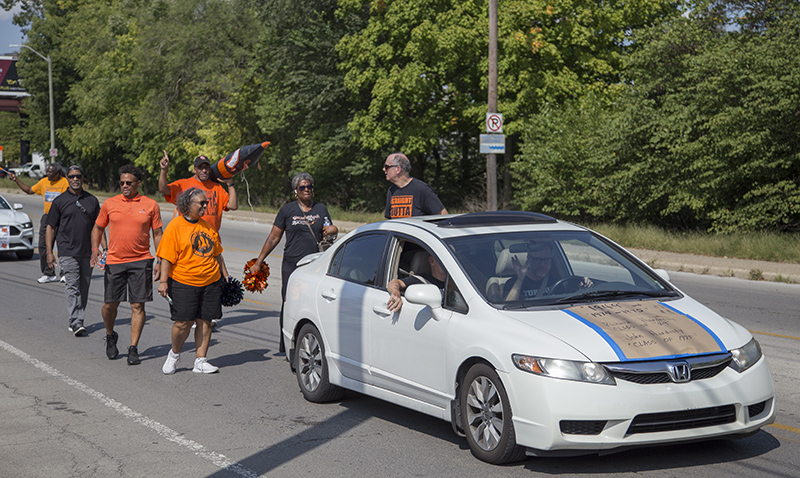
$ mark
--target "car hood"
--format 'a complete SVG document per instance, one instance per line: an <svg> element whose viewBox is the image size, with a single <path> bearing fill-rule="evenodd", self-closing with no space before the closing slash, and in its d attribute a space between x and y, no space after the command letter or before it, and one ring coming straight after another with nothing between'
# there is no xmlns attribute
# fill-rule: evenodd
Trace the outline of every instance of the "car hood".
<svg viewBox="0 0 800 478"><path fill-rule="evenodd" d="M6 209L0 209L0 224L7 225L17 224L26 222L30 222L29 216L25 213L14 210Z"/></svg>
<svg viewBox="0 0 800 478"><path fill-rule="evenodd" d="M660 360L723 352L745 345L752 336L746 329L720 316L687 296L682 299L662 302L654 300L607 302L599 302L559 310L537 311L502 311L506 316L549 335L578 352L591 362L618 362L648 360Z"/></svg>

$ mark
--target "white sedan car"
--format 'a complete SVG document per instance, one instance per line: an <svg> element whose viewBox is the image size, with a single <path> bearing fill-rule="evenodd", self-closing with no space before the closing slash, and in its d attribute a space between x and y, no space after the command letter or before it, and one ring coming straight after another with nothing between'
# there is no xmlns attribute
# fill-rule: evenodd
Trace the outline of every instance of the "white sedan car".
<svg viewBox="0 0 800 478"><path fill-rule="evenodd" d="M33 224L29 216L19 210L23 208L22 204L15 203L13 206L6 201L7 200L0 195L0 253L12 252L16 252L17 257L24 260L31 259L34 254L34 233Z"/></svg>
<svg viewBox="0 0 800 478"><path fill-rule="evenodd" d="M653 270L624 249L591 230L535 213L505 211L391 220L366 225L348 234L326 252L306 257L290 278L285 304L283 336L302 394L312 402L338 400L347 388L452 422L455 433L464 434L475 457L491 463L506 463L532 456L588 454L639 446L748 435L773 422L776 408L772 375L758 343L746 329L714 313L668 282L667 272ZM388 284L397 278L406 286L401 310L390 311Z"/></svg>

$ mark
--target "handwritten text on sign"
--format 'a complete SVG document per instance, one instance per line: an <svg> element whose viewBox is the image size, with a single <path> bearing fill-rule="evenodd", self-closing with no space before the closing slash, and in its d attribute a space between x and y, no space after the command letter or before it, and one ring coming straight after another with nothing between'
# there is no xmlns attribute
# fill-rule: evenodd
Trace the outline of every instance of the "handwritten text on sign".
<svg viewBox="0 0 800 478"><path fill-rule="evenodd" d="M626 302L598 304L574 307L569 309L571 313L594 325L605 333L617 346L627 359L640 359L657 357L720 352L720 348L711 334L699 324L687 316L679 313L657 302Z"/></svg>

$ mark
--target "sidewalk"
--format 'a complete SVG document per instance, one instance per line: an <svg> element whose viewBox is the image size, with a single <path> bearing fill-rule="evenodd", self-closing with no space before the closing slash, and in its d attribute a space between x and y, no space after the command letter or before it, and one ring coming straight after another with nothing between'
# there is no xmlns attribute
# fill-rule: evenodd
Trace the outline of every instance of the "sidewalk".
<svg viewBox="0 0 800 478"><path fill-rule="evenodd" d="M771 281L778 279L783 282L793 282L800 283L800 264L783 263L764 261L714 257L637 249L630 249L630 251L653 268L707 275L753 279L760 277L762 280ZM275 218L275 214L251 211L248 205L240 203L240 210L225 212L223 216L224 220L232 220L254 222L264 225L264 237L257 240L262 241L266 237ZM359 227L362 223L343 221L334 221L340 230L340 236ZM0 192L13 202L9 197L15 194L24 194L18 190L0 188ZM171 204L159 201L162 212L171 212L175 207ZM259 243L255 248L261 248Z"/></svg>

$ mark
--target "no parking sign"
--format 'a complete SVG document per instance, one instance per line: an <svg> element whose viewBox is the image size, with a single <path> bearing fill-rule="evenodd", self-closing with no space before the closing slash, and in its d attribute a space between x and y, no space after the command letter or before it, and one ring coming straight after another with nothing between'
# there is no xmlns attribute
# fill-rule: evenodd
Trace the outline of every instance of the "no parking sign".
<svg viewBox="0 0 800 478"><path fill-rule="evenodd" d="M503 115L499 113L487 113L486 118L486 131L489 133L502 133L503 127Z"/></svg>

